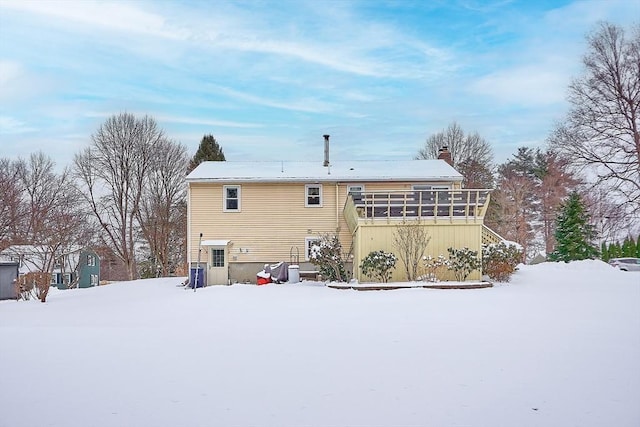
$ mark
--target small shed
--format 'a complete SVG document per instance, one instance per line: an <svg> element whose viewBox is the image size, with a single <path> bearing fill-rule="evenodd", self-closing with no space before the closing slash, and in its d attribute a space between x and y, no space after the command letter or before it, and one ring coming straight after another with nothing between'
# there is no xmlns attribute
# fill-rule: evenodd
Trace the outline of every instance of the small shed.
<svg viewBox="0 0 640 427"><path fill-rule="evenodd" d="M0 300L11 299L17 299L17 295L16 284L18 276L19 268L19 263L15 262L0 262Z"/></svg>

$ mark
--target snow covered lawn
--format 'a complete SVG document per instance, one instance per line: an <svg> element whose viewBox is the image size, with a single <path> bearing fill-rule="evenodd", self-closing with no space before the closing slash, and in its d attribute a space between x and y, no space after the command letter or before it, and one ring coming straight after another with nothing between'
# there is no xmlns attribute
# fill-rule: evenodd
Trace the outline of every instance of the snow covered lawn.
<svg viewBox="0 0 640 427"><path fill-rule="evenodd" d="M333 290L317 284L211 287L192 292L178 288L179 278L119 283L92 289L52 292L47 303L0 301L0 427L41 426L414 426L596 426L637 427L640 423L640 274L618 271L599 261L523 266L510 283L477 290L408 289L388 291Z"/></svg>

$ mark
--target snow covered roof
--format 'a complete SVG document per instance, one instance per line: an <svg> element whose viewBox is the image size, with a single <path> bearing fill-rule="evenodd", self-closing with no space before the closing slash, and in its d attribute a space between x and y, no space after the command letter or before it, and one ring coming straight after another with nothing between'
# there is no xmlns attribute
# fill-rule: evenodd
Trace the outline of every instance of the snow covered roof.
<svg viewBox="0 0 640 427"><path fill-rule="evenodd" d="M47 254L51 252L50 248L44 245L13 245L8 247L2 251L0 251L0 255L10 256L15 255L26 255L24 256L34 255ZM72 254L81 251L84 247L78 245L74 245L65 249L59 248L57 255L63 255Z"/></svg>
<svg viewBox="0 0 640 427"><path fill-rule="evenodd" d="M319 182L414 181L461 181L463 176L443 160L392 160L370 161L359 160L359 161L335 161L328 167L324 167L321 162L314 161L252 162L218 161L203 162L186 177L188 182L245 182L249 181L260 182L306 182L310 181Z"/></svg>

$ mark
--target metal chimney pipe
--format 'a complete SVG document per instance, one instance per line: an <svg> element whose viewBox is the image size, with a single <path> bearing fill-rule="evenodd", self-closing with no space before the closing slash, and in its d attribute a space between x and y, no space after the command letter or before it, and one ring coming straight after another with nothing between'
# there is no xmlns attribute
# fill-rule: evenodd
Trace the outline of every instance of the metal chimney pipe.
<svg viewBox="0 0 640 427"><path fill-rule="evenodd" d="M324 140L324 159L323 166L325 167L329 166L329 139L330 135L326 134L324 136L323 134Z"/></svg>

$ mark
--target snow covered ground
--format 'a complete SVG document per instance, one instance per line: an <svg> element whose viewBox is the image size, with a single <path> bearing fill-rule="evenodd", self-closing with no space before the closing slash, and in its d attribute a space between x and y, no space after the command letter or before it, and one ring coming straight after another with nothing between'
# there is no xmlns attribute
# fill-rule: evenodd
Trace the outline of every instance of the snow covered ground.
<svg viewBox="0 0 640 427"><path fill-rule="evenodd" d="M317 284L211 287L192 292L178 287L179 279L141 280L82 290L52 291L47 303L0 301L0 427L75 426L317 426L640 426L640 274L620 272L597 260L521 267L510 284L475 290L412 289L385 291L334 290Z"/></svg>

